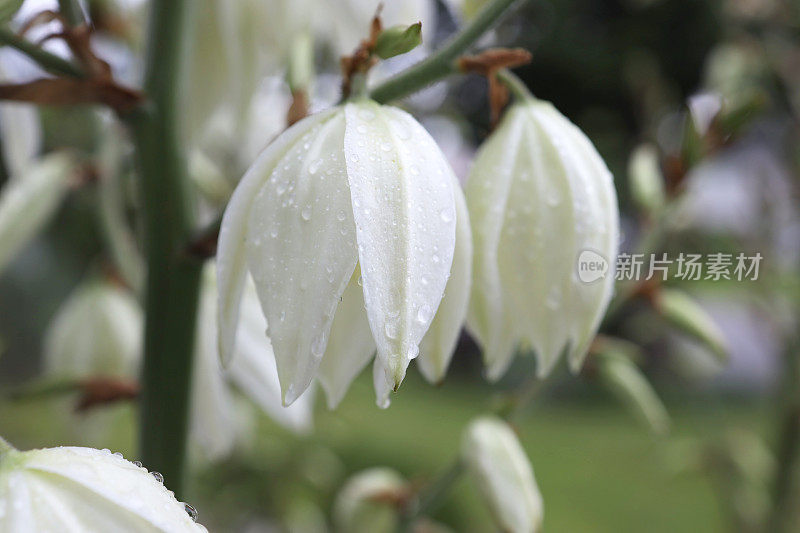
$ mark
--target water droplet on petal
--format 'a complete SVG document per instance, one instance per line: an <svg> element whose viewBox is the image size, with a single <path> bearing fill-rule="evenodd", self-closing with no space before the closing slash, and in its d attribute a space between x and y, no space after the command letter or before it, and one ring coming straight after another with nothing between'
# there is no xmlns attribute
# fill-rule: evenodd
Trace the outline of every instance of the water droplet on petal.
<svg viewBox="0 0 800 533"><path fill-rule="evenodd" d="M397 324L393 322L386 322L385 327L385 333L387 338L392 339L396 339L398 334L397 329Z"/></svg>
<svg viewBox="0 0 800 533"><path fill-rule="evenodd" d="M184 503L184 508L187 513L191 519L195 522L197 522L198 518L198 511L191 505L187 503Z"/></svg>
<svg viewBox="0 0 800 533"><path fill-rule="evenodd" d="M302 210L301 212L301 216L305 221L309 221L311 218L311 214L312 210L310 205L306 205Z"/></svg>
<svg viewBox="0 0 800 533"><path fill-rule="evenodd" d="M162 474L160 472L154 471L150 473L156 480L157 482L162 483L164 482L164 478Z"/></svg>

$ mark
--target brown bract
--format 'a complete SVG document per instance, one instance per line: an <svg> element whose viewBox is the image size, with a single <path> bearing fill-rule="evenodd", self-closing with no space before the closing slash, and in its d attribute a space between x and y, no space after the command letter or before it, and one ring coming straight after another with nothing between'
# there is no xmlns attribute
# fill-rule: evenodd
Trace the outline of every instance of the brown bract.
<svg viewBox="0 0 800 533"><path fill-rule="evenodd" d="M343 98L347 98L350 94L352 89L352 79L357 74L364 74L378 62L377 58L373 54L377 41L378 37L383 29L381 20L379 15L382 8L381 4L372 20L370 28L370 36L366 39L362 40L351 56L343 56L340 61L343 76L342 89L342 94Z"/></svg>
<svg viewBox="0 0 800 533"><path fill-rule="evenodd" d="M61 39L68 45L76 61L84 71L84 76L77 78L66 77L44 78L20 84L0 84L0 99L26 102L43 105L103 104L122 114L129 112L144 99L140 92L117 84L113 78L110 65L95 54L91 46L91 28L85 24L70 26L58 12L44 11L34 16L22 27L20 33L21 37L34 26L58 20L62 26L62 31L50 34L39 41L39 46L50 39Z"/></svg>
<svg viewBox="0 0 800 533"><path fill-rule="evenodd" d="M496 74L501 69L518 67L530 63L532 56L530 52L521 48L508 49L504 48L494 48L473 56L462 56L458 61L458 67L462 72L478 74L487 78L489 85L489 99L491 114L491 121L492 129L496 126L503 108L507 105L509 96L508 89L498 79Z"/></svg>

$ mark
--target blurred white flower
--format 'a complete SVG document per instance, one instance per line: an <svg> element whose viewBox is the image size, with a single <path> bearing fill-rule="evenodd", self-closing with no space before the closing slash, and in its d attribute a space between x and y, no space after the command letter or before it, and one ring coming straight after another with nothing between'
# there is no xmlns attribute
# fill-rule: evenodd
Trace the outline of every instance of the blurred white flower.
<svg viewBox="0 0 800 533"><path fill-rule="evenodd" d="M456 206L454 199L455 177L438 147L425 130L410 115L398 109L368 101L357 101L311 116L286 131L261 154L237 187L223 217L218 249L220 353L224 361L229 361L233 352L241 291L248 271L252 274L269 327L285 404L291 404L311 383L324 356L334 368L344 364L356 371L356 353L341 353L329 339L340 334L333 328L364 335L363 314L356 312L363 294L369 328L377 348L374 376L378 404L387 407L390 390L399 387L410 360L417 356L420 343L439 306L450 271L455 245ZM358 264L364 289L346 289ZM348 311L340 317L336 312L341 300ZM366 350L367 338L360 345Z"/></svg>
<svg viewBox="0 0 800 533"><path fill-rule="evenodd" d="M7 533L22 533L52 531L70 531L92 533L121 532L152 533L206 532L206 528L192 520L184 504L176 500L174 494L145 469L107 450L71 447L41 449L22 452L12 448L4 441L0 441L0 530Z"/></svg>
<svg viewBox="0 0 800 533"><path fill-rule="evenodd" d="M192 385L192 401L191 430L194 440L198 441L209 458L220 458L229 454L237 440L247 433L247 421L242 418L242 406L236 404L237 399L229 388L232 383L276 422L297 433L305 433L311 430L313 419L313 394L307 395L289 407L282 407L279 382L269 339L264 335L267 325L250 279L243 292L240 325L237 335L236 354L226 372L221 368L217 350L217 311L216 278L213 263L204 269L198 320L194 377Z"/></svg>
<svg viewBox="0 0 800 533"><path fill-rule="evenodd" d="M21 175L7 184L0 192L0 273L26 243L36 235L55 213L68 189L68 184L74 164L73 158L61 153L54 153L44 157L30 167Z"/></svg>
<svg viewBox="0 0 800 533"><path fill-rule="evenodd" d="M573 370L580 368L589 344L593 338L612 294L614 280L613 269L618 246L619 216L612 176L600 156L585 135L547 102L531 100L511 106L498 128L479 151L466 187L475 248L474 279L468 324L482 347L489 379L499 379L507 369L518 346L534 348L537 358L539 376L547 375L565 350ZM583 281L578 277L579 255L588 251L606 263L606 269L598 279Z"/></svg>
<svg viewBox="0 0 800 533"><path fill-rule="evenodd" d="M513 430L504 422L495 418L486 417L474 420L467 428L463 436L461 449L462 458L475 481L501 530L513 533L528 533L540 531L543 518L543 501L529 461Z"/></svg>
<svg viewBox="0 0 800 533"><path fill-rule="evenodd" d="M141 309L133 296L127 291L108 282L92 281L83 284L76 289L63 304L47 328L44 344L44 371L49 375L72 378L91 376L135 376L138 372L140 357L143 319Z"/></svg>
<svg viewBox="0 0 800 533"><path fill-rule="evenodd" d="M394 470L383 467L376 467L357 473L346 482L339 493L334 504L333 515L336 531L352 533L389 533L397 530L398 520L397 509L387 502L406 493L409 488L405 479Z"/></svg>

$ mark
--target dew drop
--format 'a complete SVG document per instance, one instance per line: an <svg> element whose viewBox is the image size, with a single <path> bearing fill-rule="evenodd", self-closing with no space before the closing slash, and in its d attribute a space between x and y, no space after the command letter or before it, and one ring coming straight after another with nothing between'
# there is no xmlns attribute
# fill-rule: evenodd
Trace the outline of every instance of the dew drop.
<svg viewBox="0 0 800 533"><path fill-rule="evenodd" d="M356 128L358 132L362 134L366 134L368 132L368 128L365 125L361 124Z"/></svg>
<svg viewBox="0 0 800 533"><path fill-rule="evenodd" d="M396 339L398 333L397 328L397 324L393 322L386 322L385 327L385 333L387 338L392 339Z"/></svg>
<svg viewBox="0 0 800 533"><path fill-rule="evenodd" d="M346 217L346 214L344 210L340 210L337 214L337 220L342 221L344 221Z"/></svg>
<svg viewBox="0 0 800 533"><path fill-rule="evenodd" d="M273 227L270 231L270 235L272 238L276 238L278 235L278 229Z"/></svg>
<svg viewBox="0 0 800 533"><path fill-rule="evenodd" d="M431 313L432 315L431 308L426 304L422 304L419 308L417 312L417 320L421 323L427 323L431 318Z"/></svg>
<svg viewBox="0 0 800 533"><path fill-rule="evenodd" d="M380 147L382 151L387 152L389 152L391 149L391 144L387 143L382 143Z"/></svg>
<svg viewBox="0 0 800 533"><path fill-rule="evenodd" d="M164 478L162 474L160 472L154 471L150 473L156 480L158 483L162 483L164 482Z"/></svg>
<svg viewBox="0 0 800 533"><path fill-rule="evenodd" d="M315 356L320 357L323 355L326 347L327 340L324 334L320 333L313 341L311 347L312 354Z"/></svg>
<svg viewBox="0 0 800 533"><path fill-rule="evenodd" d="M301 211L301 216L305 221L309 221L311 218L311 214L312 210L310 205L306 205Z"/></svg>
<svg viewBox="0 0 800 533"><path fill-rule="evenodd" d="M308 169L310 174L314 175L315 174L316 174L320 167L323 163L323 159L318 159L310 164Z"/></svg>
<svg viewBox="0 0 800 533"><path fill-rule="evenodd" d="M141 462L137 460L132 462L136 467L142 468L143 466L142 462Z"/></svg>
<svg viewBox="0 0 800 533"><path fill-rule="evenodd" d="M198 511L191 505L187 503L184 503L184 508L186 512L192 520L192 521L197 522L198 518Z"/></svg>
<svg viewBox="0 0 800 533"><path fill-rule="evenodd" d="M453 215L451 210L447 208L441 210L440 215L441 220L446 223L452 222L453 218Z"/></svg>

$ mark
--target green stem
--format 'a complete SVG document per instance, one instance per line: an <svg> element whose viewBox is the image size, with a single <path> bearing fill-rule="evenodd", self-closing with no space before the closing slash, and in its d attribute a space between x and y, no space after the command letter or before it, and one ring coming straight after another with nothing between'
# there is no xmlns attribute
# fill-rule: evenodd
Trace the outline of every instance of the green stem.
<svg viewBox="0 0 800 533"><path fill-rule="evenodd" d="M514 73L507 69L502 69L497 74L497 79L507 87L517 100L522 101L535 98L534 96L522 80Z"/></svg>
<svg viewBox="0 0 800 533"><path fill-rule="evenodd" d="M126 118L132 128L140 163L147 273L145 300L146 314L140 414L140 432L141 460L148 468L161 472L172 490L178 495L182 494L188 425L188 415L201 263L183 252L193 230L193 223L186 164L179 130L180 86L185 29L190 0L154 0L150 6L151 16L145 84L145 93L150 101Z"/></svg>
<svg viewBox="0 0 800 533"><path fill-rule="evenodd" d="M441 500L465 471L465 465L458 457L445 471L418 494L415 505L405 514L401 518L399 531L410 531L413 526L416 519L433 511L439 504Z"/></svg>
<svg viewBox="0 0 800 533"><path fill-rule="evenodd" d="M796 341L789 346L785 358L783 405L780 415L780 430L776 459L776 468L772 491L772 509L766 531L780 532L793 530L790 523L796 504L798 470L800 466L800 352L800 342Z"/></svg>
<svg viewBox="0 0 800 533"><path fill-rule="evenodd" d="M0 45L5 45L14 48L27 56L44 69L52 74L69 76L78 78L83 77L83 71L76 65L69 61L48 52L36 45L22 38L12 31L6 28L0 28Z"/></svg>
<svg viewBox="0 0 800 533"><path fill-rule="evenodd" d="M503 17L518 0L492 0L470 22L442 47L428 57L396 76L386 81L371 91L371 98L380 103L387 103L407 96L445 77L458 71L455 63L458 58Z"/></svg>

